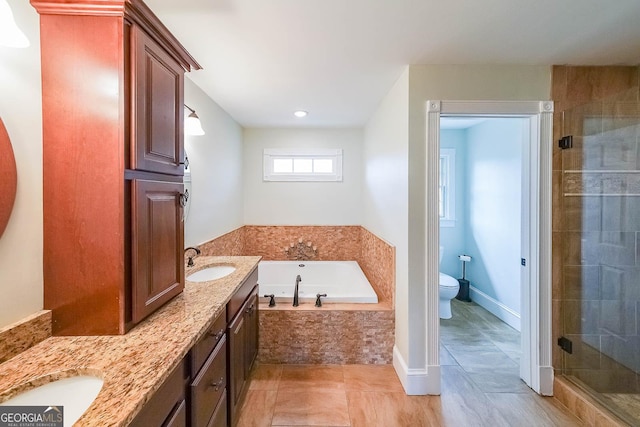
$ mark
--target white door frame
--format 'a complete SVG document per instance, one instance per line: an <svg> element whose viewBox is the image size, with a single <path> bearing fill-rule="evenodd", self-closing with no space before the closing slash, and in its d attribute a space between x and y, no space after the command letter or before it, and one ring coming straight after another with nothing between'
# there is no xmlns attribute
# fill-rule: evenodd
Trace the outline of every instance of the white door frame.
<svg viewBox="0 0 640 427"><path fill-rule="evenodd" d="M427 365L439 371L439 320L438 311L439 235L438 188L440 145L440 115L472 115L528 118L530 125L530 143L523 147L523 220L529 223L528 227L523 226L522 244L523 248L522 258L527 259L527 265L522 268L521 309L521 326L522 354L520 370L521 378L537 393L549 396L553 394L553 369L551 361L552 340L551 329L551 191L553 101L447 101L431 100L426 102L426 209L425 222L426 238L425 281L427 285L426 300L427 326L426 330L427 356ZM434 384L438 390L430 388L430 394L439 394L439 384Z"/></svg>

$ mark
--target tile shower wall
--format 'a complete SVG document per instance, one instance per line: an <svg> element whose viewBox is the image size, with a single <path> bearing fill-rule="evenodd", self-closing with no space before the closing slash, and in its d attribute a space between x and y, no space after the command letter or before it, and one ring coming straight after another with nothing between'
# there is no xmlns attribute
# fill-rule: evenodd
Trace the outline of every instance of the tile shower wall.
<svg viewBox="0 0 640 427"><path fill-rule="evenodd" d="M553 337L565 336L573 341L573 354L563 353L558 346L554 348L553 365L557 372L579 379L599 393L638 393L640 377L640 227L640 166L640 67L589 67L555 66L553 70L552 97L555 103L554 126L554 142L569 134L574 136L573 149L561 150L554 144L553 169ZM558 397L561 401L572 386L566 385Z"/></svg>

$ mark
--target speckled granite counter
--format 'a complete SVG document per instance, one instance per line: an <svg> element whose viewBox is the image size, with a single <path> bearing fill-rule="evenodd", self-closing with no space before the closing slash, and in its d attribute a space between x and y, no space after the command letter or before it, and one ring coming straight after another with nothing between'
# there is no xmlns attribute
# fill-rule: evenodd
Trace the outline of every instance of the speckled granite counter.
<svg viewBox="0 0 640 427"><path fill-rule="evenodd" d="M125 426L131 421L180 361L205 332L240 285L256 267L261 257L253 256L240 257L200 257L195 259L195 266L187 269L186 275L211 265L233 265L237 269L228 276L212 281L197 283L187 282L183 293L175 298L125 335L117 336L51 337L0 365L0 403L32 386L46 383L51 380L82 374L91 374L104 378L104 385L94 402L75 425L88 426Z"/></svg>

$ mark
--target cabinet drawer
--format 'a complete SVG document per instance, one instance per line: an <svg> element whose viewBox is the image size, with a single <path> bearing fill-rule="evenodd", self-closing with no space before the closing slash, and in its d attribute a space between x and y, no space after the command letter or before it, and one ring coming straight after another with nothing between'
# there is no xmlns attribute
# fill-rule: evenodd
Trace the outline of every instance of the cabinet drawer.
<svg viewBox="0 0 640 427"><path fill-rule="evenodd" d="M219 402L207 426L208 427L227 427L227 393L225 389L222 397Z"/></svg>
<svg viewBox="0 0 640 427"><path fill-rule="evenodd" d="M191 349L191 377L195 378L214 348L223 338L226 330L226 307L214 321L205 334L195 346Z"/></svg>
<svg viewBox="0 0 640 427"><path fill-rule="evenodd" d="M227 305L227 322L229 322L235 317L239 310L242 306L253 289L257 285L258 275L258 269L256 268L245 281L235 293L231 298Z"/></svg>
<svg viewBox="0 0 640 427"><path fill-rule="evenodd" d="M166 425L166 423L176 416L179 411L179 405L184 403L185 393L185 364L182 360L159 389L155 392L153 396L144 406L140 412L130 424L131 427L144 427Z"/></svg>
<svg viewBox="0 0 640 427"><path fill-rule="evenodd" d="M182 400L162 426L163 427L186 427L186 401Z"/></svg>
<svg viewBox="0 0 640 427"><path fill-rule="evenodd" d="M190 387L191 397L191 424L195 427L206 426L211 417L216 406L225 391L227 378L226 373L226 339L224 336L220 341L218 345L206 361L198 376L194 379Z"/></svg>

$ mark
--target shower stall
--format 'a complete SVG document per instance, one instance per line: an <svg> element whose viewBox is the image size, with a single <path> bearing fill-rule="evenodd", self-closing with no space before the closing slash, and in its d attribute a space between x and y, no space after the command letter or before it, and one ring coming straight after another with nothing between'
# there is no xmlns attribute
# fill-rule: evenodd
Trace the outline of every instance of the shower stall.
<svg viewBox="0 0 640 427"><path fill-rule="evenodd" d="M594 102L585 103L560 111L555 126L562 126L554 170L561 166L556 176L554 196L554 251L558 251L559 268L554 269L555 298L559 300L559 351L557 371L631 425L640 425L640 114L639 91L637 82L633 87Z"/></svg>

